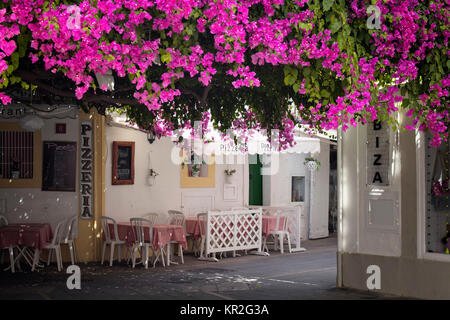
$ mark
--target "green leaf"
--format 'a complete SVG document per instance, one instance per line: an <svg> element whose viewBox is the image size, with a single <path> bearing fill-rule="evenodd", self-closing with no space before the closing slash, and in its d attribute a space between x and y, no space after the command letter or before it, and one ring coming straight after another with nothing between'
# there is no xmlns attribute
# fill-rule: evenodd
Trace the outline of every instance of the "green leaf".
<svg viewBox="0 0 450 320"><path fill-rule="evenodd" d="M296 80L296 77L292 76L294 75L288 74L284 79L284 81L285 85L290 86L294 84Z"/></svg>
<svg viewBox="0 0 450 320"><path fill-rule="evenodd" d="M342 26L341 23L340 19L338 18L333 14L330 19L331 24L330 25L330 30L332 33L336 33L341 27Z"/></svg>
<svg viewBox="0 0 450 320"><path fill-rule="evenodd" d="M410 102L409 99L403 99L402 102L402 107L406 107L409 106Z"/></svg>
<svg viewBox="0 0 450 320"><path fill-rule="evenodd" d="M298 24L299 28L303 29L304 30L308 31L312 29L312 25L311 23L307 23L299 22Z"/></svg>
<svg viewBox="0 0 450 320"><path fill-rule="evenodd" d="M324 11L329 11L332 6L334 2L334 0L324 0L323 3L323 7Z"/></svg>
<svg viewBox="0 0 450 320"><path fill-rule="evenodd" d="M328 90L324 89L323 88L320 92L320 94L322 97L326 97L326 98L330 97L330 92Z"/></svg>
<svg viewBox="0 0 450 320"><path fill-rule="evenodd" d="M165 63L169 63L171 60L171 56L169 52L165 52L161 57L161 62Z"/></svg>
<svg viewBox="0 0 450 320"><path fill-rule="evenodd" d="M308 67L306 67L302 69L303 75L305 76L309 76L311 72L310 68Z"/></svg>
<svg viewBox="0 0 450 320"><path fill-rule="evenodd" d="M17 69L19 65L19 54L18 52L14 52L11 56L11 61L14 68L15 69Z"/></svg>

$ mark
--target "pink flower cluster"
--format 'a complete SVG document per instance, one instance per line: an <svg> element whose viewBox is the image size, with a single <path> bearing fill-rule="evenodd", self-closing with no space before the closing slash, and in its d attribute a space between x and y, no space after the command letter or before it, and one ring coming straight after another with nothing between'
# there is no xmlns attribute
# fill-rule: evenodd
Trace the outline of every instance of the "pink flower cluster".
<svg viewBox="0 0 450 320"><path fill-rule="evenodd" d="M76 84L75 96L80 100L92 86L98 87L94 75L113 71L117 77L129 77L136 88L133 96L151 111L157 113L162 104L173 101L181 92L176 84L177 80L186 77L194 78L204 87L212 84L217 73L217 65L224 64L234 88L260 86L260 80L251 68L256 65L291 65L299 68L311 66L313 61L318 61L324 70L332 72L339 79L352 78L352 84L345 88L345 94L333 102L317 104L311 108L309 123L326 129L344 128L376 119L381 109L389 115L398 110L397 104L402 100L398 93L398 87L417 78L419 65L429 56L434 48L448 47L449 30L438 27L435 23L427 23L423 17L427 16L448 25L448 3L434 0L426 10L419 9L419 0L377 0L382 13L381 31L372 35L374 51L370 57L359 57L357 64L332 40L331 31L317 32L313 23L314 13L306 8L307 0L294 1L294 9L284 15L283 19L275 18L275 12L285 5L285 0L229 0L225 1L205 0L118 0L82 1L77 7L40 0L9 0L10 8L0 10L0 74L3 78L10 63L9 57L16 51L15 37L21 32L19 26L26 26L32 33L30 58L32 62L42 61L50 72L62 72ZM441 101L446 101L449 76L431 85L423 100L426 110L414 110L408 114L414 116L421 129L430 129L435 135L434 145L445 137L449 118L448 111L439 113ZM286 114L281 124L282 148L292 143L295 125ZM352 0L348 9L350 19L367 19L366 1ZM191 40L193 33L211 33L214 41L208 49ZM160 135L169 134L174 126L160 116L154 130ZM393 81L381 89L377 82L378 74L389 71ZM237 118L233 126L244 130L252 117L250 113ZM163 66L165 71L158 80L149 80L154 66ZM252 18L249 12L256 5L262 5L266 16ZM176 38L183 39L189 45L178 47L168 45ZM309 94L302 80L298 94ZM0 99L4 105L11 100L1 92ZM349 66L351 72L343 72L345 66ZM205 115L203 121L210 121L209 115ZM393 18L387 23L387 15ZM375 98L373 92L380 92ZM439 44L437 38L444 40Z"/></svg>

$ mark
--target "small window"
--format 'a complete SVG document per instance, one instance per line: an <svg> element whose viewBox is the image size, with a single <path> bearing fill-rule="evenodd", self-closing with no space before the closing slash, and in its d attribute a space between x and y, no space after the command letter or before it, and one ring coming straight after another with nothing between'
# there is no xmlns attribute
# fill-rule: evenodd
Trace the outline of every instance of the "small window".
<svg viewBox="0 0 450 320"><path fill-rule="evenodd" d="M34 141L34 132L8 131L0 131L0 179L33 179Z"/></svg>
<svg viewBox="0 0 450 320"><path fill-rule="evenodd" d="M135 146L135 142L119 142L115 141L113 144L113 154L112 177L112 184L117 185L134 184L134 166Z"/></svg>
<svg viewBox="0 0 450 320"><path fill-rule="evenodd" d="M305 200L305 177L303 176L292 176L291 200L293 202L304 202Z"/></svg>

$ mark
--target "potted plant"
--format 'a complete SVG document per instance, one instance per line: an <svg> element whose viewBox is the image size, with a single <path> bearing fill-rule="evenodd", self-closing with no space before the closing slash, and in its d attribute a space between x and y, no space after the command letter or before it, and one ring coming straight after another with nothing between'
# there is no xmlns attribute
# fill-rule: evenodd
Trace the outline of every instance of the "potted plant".
<svg viewBox="0 0 450 320"><path fill-rule="evenodd" d="M226 179L226 183L229 184L231 183L231 178L236 171L235 169L226 169L225 171L224 169Z"/></svg>
<svg viewBox="0 0 450 320"><path fill-rule="evenodd" d="M201 161L199 161L200 156L195 155L193 151L191 151L190 162L192 164L189 164L188 168L190 168L189 172L190 174L189 175L193 177L199 177L200 175L201 166L206 164L202 157ZM182 168L184 168L185 164L185 162L182 163Z"/></svg>
<svg viewBox="0 0 450 320"><path fill-rule="evenodd" d="M201 168L201 164L193 164L192 163L191 168L192 177L199 177Z"/></svg>
<svg viewBox="0 0 450 320"><path fill-rule="evenodd" d="M319 171L320 169L320 161L316 158L310 157L306 157L304 163L305 166L311 171Z"/></svg>
<svg viewBox="0 0 450 320"><path fill-rule="evenodd" d="M156 177L157 176L160 174L153 169L149 169L149 184L152 185L154 184Z"/></svg>
<svg viewBox="0 0 450 320"><path fill-rule="evenodd" d="M304 164L310 172L311 181L312 185L315 185L316 174L317 173L315 172L320 170L320 162L317 158L311 157L306 157L304 163Z"/></svg>

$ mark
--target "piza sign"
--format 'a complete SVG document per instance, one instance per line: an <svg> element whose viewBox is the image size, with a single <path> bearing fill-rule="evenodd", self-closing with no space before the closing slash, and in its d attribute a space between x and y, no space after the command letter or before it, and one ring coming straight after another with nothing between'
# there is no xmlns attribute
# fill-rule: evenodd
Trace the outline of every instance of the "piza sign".
<svg viewBox="0 0 450 320"><path fill-rule="evenodd" d="M385 123L380 121L376 121L368 124L367 133L367 185L385 186L389 186L389 169L390 165L389 152L390 148L389 133L389 126Z"/></svg>
<svg viewBox="0 0 450 320"><path fill-rule="evenodd" d="M89 219L93 218L93 148L93 132L92 121L82 121L81 124L80 139L81 137L80 146L80 206L81 210L80 217L82 219Z"/></svg>

